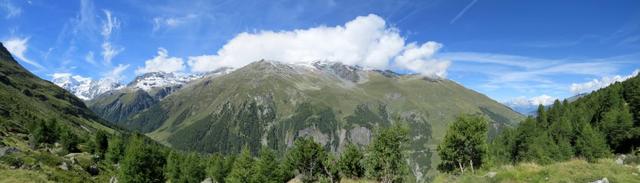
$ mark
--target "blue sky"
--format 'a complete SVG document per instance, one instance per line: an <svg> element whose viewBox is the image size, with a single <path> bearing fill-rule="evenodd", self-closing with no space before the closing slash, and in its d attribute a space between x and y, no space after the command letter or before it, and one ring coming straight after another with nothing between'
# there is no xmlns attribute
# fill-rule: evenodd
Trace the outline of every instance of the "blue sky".
<svg viewBox="0 0 640 183"><path fill-rule="evenodd" d="M640 1L550 1L501 1L497 0L421 1L392 0L388 1L349 1L327 0L291 1L246 1L240 0L218 1L123 1L84 1L0 0L0 39L5 45L10 42L12 52L24 66L42 78L51 79L55 73L68 73L97 79L109 77L128 82L137 74L167 68L171 71L192 72L223 66L240 66L247 61L235 61L239 55L264 53L261 57L290 58L331 57L318 59L337 59L352 63L392 69L401 72L413 72L451 79L500 101L522 100L537 101L548 98L562 98L603 86L610 82L623 79L640 67ZM350 45L339 40L351 40L349 29L359 33L361 27L363 34L354 37L377 38L372 42ZM363 52L354 56L343 52L354 47L368 47L366 43L377 44L375 53L390 53L370 60L373 50L354 48ZM306 40L320 42L301 48ZM252 51L255 45L270 47ZM272 55L274 47L285 50ZM348 22L359 25L349 27ZM320 54L312 50L324 50Z"/></svg>

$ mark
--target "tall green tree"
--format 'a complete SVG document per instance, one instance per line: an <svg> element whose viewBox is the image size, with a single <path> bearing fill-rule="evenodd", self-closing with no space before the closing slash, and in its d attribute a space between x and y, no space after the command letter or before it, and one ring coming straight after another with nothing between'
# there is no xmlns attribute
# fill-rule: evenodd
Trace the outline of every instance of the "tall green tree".
<svg viewBox="0 0 640 183"><path fill-rule="evenodd" d="M220 153L216 153L212 155L211 155L209 159L207 168L206 169L206 173L208 177L213 179L215 182L224 183L224 180L232 168L235 158L235 156L231 156L225 157L221 154Z"/></svg>
<svg viewBox="0 0 640 183"><path fill-rule="evenodd" d="M44 143L51 144L55 143L58 139L57 126L58 128L57 120L55 119L49 119L51 120L44 121L40 121L36 122L35 126L32 132L33 139L35 143Z"/></svg>
<svg viewBox="0 0 640 183"><path fill-rule="evenodd" d="M595 130L589 124L583 124L580 128L577 133L576 143L575 146L576 150L576 154L581 157L585 158L590 161L594 161L598 158L600 158L610 155L609 148L608 148L604 137L599 131Z"/></svg>
<svg viewBox="0 0 640 183"><path fill-rule="evenodd" d="M340 172L342 176L354 179L360 178L364 176L365 170L363 163L364 156L362 152L358 148L355 144L348 144L342 154L339 160L337 165Z"/></svg>
<svg viewBox="0 0 640 183"><path fill-rule="evenodd" d="M121 162L118 177L118 182L129 183L156 183L164 182L165 178L163 168L166 162L164 157L158 148L145 142L142 136L137 135L129 138L129 142L126 147L124 159Z"/></svg>
<svg viewBox="0 0 640 183"><path fill-rule="evenodd" d="M225 182L230 183L248 183L250 182L250 178L254 173L252 170L252 165L254 161L253 157L251 156L249 148L245 145L241 151L241 154L236 159L231 170L231 171L227 177L226 176Z"/></svg>
<svg viewBox="0 0 640 183"><path fill-rule="evenodd" d="M193 152L186 155L181 163L181 173L180 178L178 182L185 183L198 183L204 180L206 176L205 168L201 160L201 156L194 152Z"/></svg>
<svg viewBox="0 0 640 183"><path fill-rule="evenodd" d="M279 164L276 158L275 152L267 147L262 147L259 153L259 157L254 164L253 170L254 174L251 177L251 182L258 183L270 183L285 182L282 177L279 167Z"/></svg>
<svg viewBox="0 0 640 183"><path fill-rule="evenodd" d="M324 167L323 163L327 156L323 146L315 142L312 138L306 137L302 137L295 140L293 147L289 151L287 157L287 162L296 170L302 175L302 182L313 182L317 180L319 175L324 172L323 167Z"/></svg>
<svg viewBox="0 0 640 183"><path fill-rule="evenodd" d="M408 173L408 166L405 158L404 151L409 140L408 135L408 129L398 124L395 124L388 128L383 128L378 131L368 148L368 152L364 159L366 170L365 172L368 177L384 183L403 182L405 177Z"/></svg>
<svg viewBox="0 0 640 183"><path fill-rule="evenodd" d="M97 130L92 140L92 143L91 143L93 147L92 151L97 155L98 155L100 159L104 159L105 154L108 148L109 139L109 135L105 132L101 130Z"/></svg>
<svg viewBox="0 0 640 183"><path fill-rule="evenodd" d="M171 151L167 157L165 169L165 174L167 179L173 183L176 183L181 182L180 177L181 179L182 171L181 173L182 166L181 168L181 163L183 159L180 153L173 151Z"/></svg>
<svg viewBox="0 0 640 183"><path fill-rule="evenodd" d="M113 136L109 139L108 146L105 156L106 160L111 162L114 163L118 163L123 159L125 150L125 145L122 139L122 137L117 136Z"/></svg>
<svg viewBox="0 0 640 183"><path fill-rule="evenodd" d="M446 172L452 172L459 171L464 174L464 170L468 168L472 169L481 167L486 160L488 149L486 142L488 137L488 122L484 117L476 115L461 115L450 126L445 135L443 140L437 149L442 161L438 168L440 170Z"/></svg>
<svg viewBox="0 0 640 183"><path fill-rule="evenodd" d="M58 127L60 135L60 143L65 151L70 152L77 152L79 151L77 146L80 142L80 140L76 134L72 131L66 127L62 126Z"/></svg>

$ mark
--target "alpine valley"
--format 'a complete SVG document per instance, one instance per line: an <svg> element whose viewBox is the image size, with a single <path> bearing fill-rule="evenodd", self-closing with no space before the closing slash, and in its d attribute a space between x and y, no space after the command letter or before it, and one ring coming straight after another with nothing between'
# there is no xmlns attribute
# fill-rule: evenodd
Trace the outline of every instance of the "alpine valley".
<svg viewBox="0 0 640 183"><path fill-rule="evenodd" d="M87 105L100 116L123 128L138 131L165 145L178 149L205 152L222 152L226 154L238 153L245 144L256 154L262 145L283 152L299 137L311 137L332 152L341 152L349 142L361 146L369 145L374 131L400 121L408 123L411 127L410 134L411 141L408 155L411 172L419 180L425 180L433 176L439 159L434 152L448 125L458 114L482 114L491 119L491 135L504 126L512 126L521 120L523 116L486 96L466 88L450 80L430 78L412 74L399 74L391 71L374 70L331 62L315 62L311 64L287 64L276 61L259 60L239 69L226 69L190 77L178 77L171 73L149 73L139 76L126 87L107 92L87 101Z"/></svg>

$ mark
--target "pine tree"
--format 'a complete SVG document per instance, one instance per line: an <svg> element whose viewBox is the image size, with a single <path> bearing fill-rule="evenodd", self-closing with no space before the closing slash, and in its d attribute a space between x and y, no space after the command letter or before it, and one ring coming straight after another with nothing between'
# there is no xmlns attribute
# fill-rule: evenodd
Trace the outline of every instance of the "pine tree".
<svg viewBox="0 0 640 183"><path fill-rule="evenodd" d="M181 163L183 160L180 154L176 152L172 151L171 151L167 157L165 169L165 174L168 180L172 182L173 183L177 183L181 182L180 178L182 174L181 169Z"/></svg>
<svg viewBox="0 0 640 183"><path fill-rule="evenodd" d="M57 128L60 134L60 143L65 151L70 152L78 152L78 148L77 147L79 143L79 139L71 130L66 128L67 127L60 126Z"/></svg>
<svg viewBox="0 0 640 183"><path fill-rule="evenodd" d="M101 130L97 130L95 134L92 142L93 146L93 150L92 150L95 154L99 156L100 159L104 159L105 154L108 148L109 138L107 133Z"/></svg>
<svg viewBox="0 0 640 183"><path fill-rule="evenodd" d="M602 134L598 131L593 129L590 124L583 124L579 129L577 133L575 148L576 148L576 154L581 157L585 158L590 161L594 161L598 158L601 158L609 155L610 153L606 143L605 139Z"/></svg>
<svg viewBox="0 0 640 183"><path fill-rule="evenodd" d="M252 170L253 159L251 156L248 146L244 146L239 157L237 158L236 159L231 170L231 171L227 177L226 176L225 182L230 183L248 183L250 182L250 178L254 173Z"/></svg>
<svg viewBox="0 0 640 183"><path fill-rule="evenodd" d="M35 125L34 129L32 131L33 140L37 143L44 143L51 144L55 143L58 139L57 119L51 119L51 120L45 121L38 121Z"/></svg>
<svg viewBox="0 0 640 183"><path fill-rule="evenodd" d="M198 154L194 152L187 154L186 156L181 163L181 170L180 181L178 182L189 183L198 183L205 179L205 169Z"/></svg>
<svg viewBox="0 0 640 183"><path fill-rule="evenodd" d="M342 153L340 160L338 162L338 167L340 172L342 176L354 179L363 177L365 172L363 164L363 160L364 156L357 146L352 144L348 144L345 149Z"/></svg>
<svg viewBox="0 0 640 183"><path fill-rule="evenodd" d="M271 183L284 182L280 174L279 165L278 161L276 160L276 156L274 151L266 147L262 147L259 153L259 157L254 164L253 170L254 174L251 177L251 182L256 183Z"/></svg>
<svg viewBox="0 0 640 183"><path fill-rule="evenodd" d="M475 115L464 115L457 118L450 126L443 140L437 149L442 161L438 168L440 171L449 172L455 172L460 171L462 174L468 168L474 171L485 163L488 150L486 142L488 138L488 122L484 117Z"/></svg>
<svg viewBox="0 0 640 183"><path fill-rule="evenodd" d="M143 137L139 136L134 136L129 139L129 142L126 147L124 159L122 161L120 166L118 180L124 183L160 183L165 181L163 168L165 164L165 159L157 148L145 143Z"/></svg>
<svg viewBox="0 0 640 183"><path fill-rule="evenodd" d="M408 166L405 160L404 152L406 144L409 140L408 135L408 129L397 124L389 128L380 129L369 146L368 152L365 158L365 173L368 177L384 183L403 182L405 177L408 173Z"/></svg>
<svg viewBox="0 0 640 183"><path fill-rule="evenodd" d="M225 157L218 153L214 153L216 154L211 155L209 159L207 169L206 167L207 176L217 182L224 182L224 178L225 178L229 168L225 166Z"/></svg>
<svg viewBox="0 0 640 183"><path fill-rule="evenodd" d="M119 163L123 158L124 157L125 145L122 140L121 137L113 136L109 139L107 151L105 155L106 160L107 160L113 163Z"/></svg>

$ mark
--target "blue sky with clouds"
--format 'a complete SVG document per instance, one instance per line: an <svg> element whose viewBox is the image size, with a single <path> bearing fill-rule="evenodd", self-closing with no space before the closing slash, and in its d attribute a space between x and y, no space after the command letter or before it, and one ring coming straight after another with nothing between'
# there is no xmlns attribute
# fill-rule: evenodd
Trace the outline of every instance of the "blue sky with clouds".
<svg viewBox="0 0 640 183"><path fill-rule="evenodd" d="M128 82L137 74L156 70L188 72L196 72L223 66L242 66L254 58L283 59L323 59L343 61L349 63L448 78L500 101L522 100L537 101L547 98L562 98L597 88L630 75L640 67L640 1L551 1L503 1L499 0L419 1L396 0L388 1L356 1L320 0L298 1L249 1L239 0L217 1L200 0L190 1L113 1L71 0L67 1L21 0L0 0L0 39L27 69L44 78L50 79L57 73L70 73L97 79L109 77Z"/></svg>

